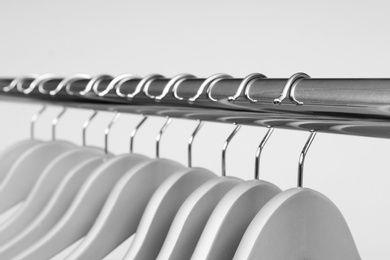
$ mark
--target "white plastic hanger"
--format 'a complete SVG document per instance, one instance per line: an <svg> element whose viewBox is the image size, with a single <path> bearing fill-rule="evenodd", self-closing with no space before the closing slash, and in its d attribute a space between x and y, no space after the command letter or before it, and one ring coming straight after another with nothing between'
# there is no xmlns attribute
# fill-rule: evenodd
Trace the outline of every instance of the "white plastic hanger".
<svg viewBox="0 0 390 260"><path fill-rule="evenodd" d="M232 259L240 241L242 236L247 228L250 222L256 214L267 202L281 191L278 187L268 182L262 181L258 179L258 167L255 167L255 180L243 182L237 185L227 192L217 205L209 218L197 244L191 259ZM261 143L256 153L256 165L258 165L260 155L263 148L274 129L270 128ZM236 130L233 134L235 134L239 128L237 125Z"/></svg>
<svg viewBox="0 0 390 260"><path fill-rule="evenodd" d="M31 223L48 201L62 179L71 169L84 162L84 160L98 156L103 154L102 148L100 149L89 147L82 147L66 151L59 155L51 161L39 176L31 191L22 206L13 217L0 225L0 245L3 244L24 229ZM90 76L77 74L68 77L61 81L60 86L68 84L71 82L90 78ZM55 139L56 125L59 120L59 116L55 121L53 129L53 140Z"/></svg>
<svg viewBox="0 0 390 260"><path fill-rule="evenodd" d="M84 236L89 230L95 221L113 187L122 176L128 171L136 167L141 168L151 160L144 156L135 154L123 154L125 155L116 156L108 160L101 165L91 174L83 185L65 213L50 231L28 248L15 257L15 259L44 259L49 258Z"/></svg>
<svg viewBox="0 0 390 260"><path fill-rule="evenodd" d="M133 167L141 167L148 159L147 157L135 154L131 155L126 154L111 158L97 168L88 178L79 191L69 208L53 228L34 244L19 255L14 259L45 259L49 258L65 248L85 235L93 224L110 192L120 177Z"/></svg>
<svg viewBox="0 0 390 260"><path fill-rule="evenodd" d="M0 185L0 213L15 205L25 199L33 187L35 182L46 167L52 160L64 152L75 148L76 146L71 143L63 141L51 141L45 142L32 147L23 153L13 164L11 168L3 180ZM61 113L65 111L63 109Z"/></svg>
<svg viewBox="0 0 390 260"><path fill-rule="evenodd" d="M146 208L136 232L134 239L124 259L156 259L176 214L182 205L191 194L205 183L213 179L220 179L207 170L200 168L192 168L192 143L194 136L200 128L199 124L196 130L189 140L188 165L190 167L169 177L156 191L153 195Z"/></svg>
<svg viewBox="0 0 390 260"><path fill-rule="evenodd" d="M0 226L0 245L7 241L19 232L26 228L26 227L41 211L55 191L63 177L72 169L79 164L84 162L86 160L97 156L103 154L102 152L95 148L89 148L82 148L68 151L55 158L44 170L40 176L20 209L7 221Z"/></svg>
<svg viewBox="0 0 390 260"><path fill-rule="evenodd" d="M183 201L198 185L215 176L208 171L196 169L184 169L180 168L179 170L162 172L162 171L153 172L135 173L130 172L120 180L112 193L113 195L112 200L108 200L103 210L110 213L95 222L95 225L80 245L67 259L101 258L111 251L132 234L133 234L138 225L143 211L146 206L146 212L143 216L137 232L134 240L138 240L138 245L146 236L149 243L149 238L156 240L161 244L165 236L164 230L168 229L169 225L172 220L175 213ZM167 93L167 90L177 82L194 76L183 74L172 79L165 87L162 95L158 97L150 97L159 100ZM156 157L159 157L159 142L161 135L165 128L163 127L157 139ZM143 186L143 190L134 189L134 186ZM111 230L114 226L118 227L115 233ZM156 242L152 242L157 249L153 249L158 252ZM127 213L123 212L124 208L128 208ZM123 222L118 223L118 219L123 219ZM169 118L166 125L170 122ZM115 218L116 222L112 222ZM122 228L125 225L126 229ZM147 94L147 87L145 91Z"/></svg>
<svg viewBox="0 0 390 260"><path fill-rule="evenodd" d="M258 180L258 167L255 167L255 180L238 184L229 191L224 196L217 205L209 218L196 246L191 259L230 259L232 258L242 236L253 217L266 202L281 191L278 187L268 182ZM234 101L248 85L253 79L265 77L261 74L252 74L243 79L237 91L235 96L229 97L228 101ZM257 166L261 151L273 130L271 128L263 139L256 153L256 164ZM212 90L213 84L208 89L209 99L216 101L212 96ZM228 140L232 138L240 128L238 125ZM225 159L224 152L223 154L223 162Z"/></svg>
<svg viewBox="0 0 390 260"><path fill-rule="evenodd" d="M191 256L209 217L217 204L227 192L243 180L231 177L225 177L225 155L225 151L233 135L236 131L225 141L222 156L222 174L224 177L211 180L201 186L191 194L178 211L168 233L157 259L161 260L166 259L189 259ZM214 81L229 77L228 75L222 74L215 74L204 81L196 96L189 99L189 102L194 102L208 85L207 91L209 98ZM250 79L245 78L240 85L239 90L244 87ZM174 96L180 100L184 99L177 94L177 87L174 91ZM199 124L194 134L199 130L202 124Z"/></svg>
<svg viewBox="0 0 390 260"><path fill-rule="evenodd" d="M291 259L346 260L356 260L361 259L348 226L340 211L337 208L328 198L316 191L306 188L302 188L303 167L305 156L316 133L312 132L302 151L299 162L298 181L298 188L290 189L279 194L269 201L258 213L250 224L242 239L233 259L237 260L248 259L263 259L278 260Z"/></svg>
<svg viewBox="0 0 390 260"><path fill-rule="evenodd" d="M206 182L195 190L183 203L177 213L169 229L169 231L164 241L164 243L156 259L189 259L193 251L203 229L211 213L215 206L225 193L236 185L242 181L238 179L230 177L225 177L223 178L215 178ZM201 121L192 136L191 142L202 125ZM192 165L191 158L189 156L189 165Z"/></svg>
<svg viewBox="0 0 390 260"><path fill-rule="evenodd" d="M35 219L21 232L0 247L0 259L10 259L26 249L43 236L59 221L69 207L72 201L89 175L97 168L109 158L105 156L98 157L85 160L84 162L71 170L61 182L48 202Z"/></svg>
<svg viewBox="0 0 390 260"><path fill-rule="evenodd" d="M13 164L20 156L23 153L30 148L42 142L35 139L35 123L42 113L46 110L46 106L44 104L39 111L31 117L30 132L30 139L21 141L9 147L0 153L0 183L1 183L9 171ZM30 74L20 77L16 77L10 84L10 85L3 88L3 92L8 92L15 89L22 89L22 85L28 80L34 80L39 76L35 74Z"/></svg>
<svg viewBox="0 0 390 260"><path fill-rule="evenodd" d="M238 184L241 182L233 179L227 181L225 177L208 183L202 186L191 195L183 205L177 214L162 248L157 259L189 259L191 256L197 244L203 230L212 212L226 193L238 186L245 186L241 190L245 191L246 186L243 185L247 183ZM230 140L237 131L238 127L228 139L224 146L224 152Z"/></svg>
<svg viewBox="0 0 390 260"><path fill-rule="evenodd" d="M62 153L71 149L75 148L75 145L68 142L60 141L53 141L40 143L23 152L12 165L12 166L4 178L0 185L0 213L20 202L26 198L40 174L50 161ZM57 76L50 74L45 74L35 78L31 83L27 89L23 89L23 81L29 77L24 77L17 82L16 86L18 90L26 94L31 93L34 89L38 87L40 91L44 90L43 85L45 82L59 78ZM55 139L55 129L59 119L64 113L66 109L64 108L57 117L53 120L52 127L53 140ZM34 123L42 111L32 118L31 135L34 136Z"/></svg>
<svg viewBox="0 0 390 260"><path fill-rule="evenodd" d="M32 190L21 207L14 216L0 226L0 245L2 245L27 227L41 212L63 179L66 178L67 174L73 174L72 169L84 164L85 160L92 158L102 157L104 152L100 149L89 147L83 147L81 148L73 149L62 154L55 158L45 169L36 182Z"/></svg>
<svg viewBox="0 0 390 260"><path fill-rule="evenodd" d="M189 174L192 176L190 185L183 177L182 184L189 189L180 193L168 187L165 188L176 194L185 197L185 194L200 182L205 180L210 174L209 172L193 173L182 167L179 168L175 161L171 167L168 160L157 159L152 161L143 168L138 171L130 171L118 181L95 224L80 245L66 259L76 259L95 258L100 259L117 247L123 241L133 234L138 225L139 221L148 202L153 193L162 182L172 175L180 176ZM162 95L177 82L193 76L185 74L182 74L173 78L165 87ZM161 136L171 121L169 117L165 124L162 128L157 138L156 146L156 157L159 158L159 147ZM163 215L156 215L157 219L160 216L159 223L163 221ZM173 206L165 208L165 214L168 209L173 211ZM153 205L157 207L161 204L156 201ZM175 198L176 203L180 203L180 199ZM156 75L151 80L158 78L160 76ZM173 187L176 179L171 181ZM114 227L118 227L115 233L113 230ZM160 170L152 170L155 168L160 168ZM141 190L135 187L143 187ZM164 166L165 163L170 167ZM162 163L162 166L157 166Z"/></svg>
<svg viewBox="0 0 390 260"><path fill-rule="evenodd" d="M60 183L58 188L45 207L36 218L31 219L32 223L21 233L0 248L0 258L5 257L9 258L20 252L39 238L52 227L68 207L72 199L82 184L88 176L94 170L111 156L108 152L108 137L111 127L119 117L119 114L116 114L107 127L105 131L105 156L99 149L96 155L89 159L85 158L74 160L72 160L75 166L68 173L63 171L62 175L64 175L63 179L58 180ZM82 137L84 149L92 149L90 148L86 148L86 131L92 119L96 116L97 112L95 111L83 125ZM54 184L52 180L48 185ZM75 164L77 160L81 163ZM78 156L77 153L72 157ZM45 189L44 184L41 188ZM83 148L79 148L79 150L83 150ZM96 148L92 150L95 152Z"/></svg>
<svg viewBox="0 0 390 260"><path fill-rule="evenodd" d="M13 145L4 150L0 155L0 184L8 173L11 168L13 164L20 156L24 152L34 146L38 145L41 141L35 139L35 123L41 114L47 109L45 105L31 118L30 131L30 135L31 139L27 140L24 140Z"/></svg>

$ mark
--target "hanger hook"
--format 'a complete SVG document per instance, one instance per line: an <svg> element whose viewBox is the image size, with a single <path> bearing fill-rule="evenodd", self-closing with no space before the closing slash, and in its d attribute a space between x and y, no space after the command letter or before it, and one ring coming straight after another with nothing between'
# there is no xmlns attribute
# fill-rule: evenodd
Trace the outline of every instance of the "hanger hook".
<svg viewBox="0 0 390 260"><path fill-rule="evenodd" d="M36 122L43 113L47 108L46 104L45 106L44 104L39 110L39 111L32 116L30 126L30 137L33 141L35 138L35 124Z"/></svg>
<svg viewBox="0 0 390 260"><path fill-rule="evenodd" d="M174 90L177 89L179 84L184 81L191 78L195 78L195 76L191 74L186 73L182 73L182 74L177 75L168 81L163 90L161 95L155 97L155 100L158 102L162 100L167 94L172 87L173 87ZM176 91L172 92L175 93L175 92Z"/></svg>
<svg viewBox="0 0 390 260"><path fill-rule="evenodd" d="M220 80L232 78L232 76L225 74L223 75L222 75L217 79L216 79L211 82L210 82L209 86L206 91L207 93L208 98L213 101L215 102L219 101L213 97L212 94L212 90L217 82L221 81Z"/></svg>
<svg viewBox="0 0 390 260"><path fill-rule="evenodd" d="M226 140L224 144L223 143L222 156L222 176L226 176L226 151L228 146L230 142L239 130L240 130L241 126L242 125L239 125L233 124L236 125L235 129L233 131Z"/></svg>
<svg viewBox="0 0 390 260"><path fill-rule="evenodd" d="M117 112L116 111L114 116L105 129L104 134L104 148L105 154L108 154L108 140L109 134L112 128L112 127L117 121L121 115L121 114Z"/></svg>
<svg viewBox="0 0 390 260"><path fill-rule="evenodd" d="M98 88L98 84L95 84L93 88L94 93L100 97L103 97L111 91L114 87L117 92L117 86L123 79L127 79L137 78L137 77L131 74L123 74L121 75L116 77L111 80L107 87L103 91L99 91Z"/></svg>
<svg viewBox="0 0 390 260"><path fill-rule="evenodd" d="M209 76L207 79L205 79L199 88L196 94L192 97L188 99L188 102L191 103L195 102L202 94L205 88L209 86L212 82L216 80L230 77L229 75L221 73L220 73Z"/></svg>
<svg viewBox="0 0 390 260"><path fill-rule="evenodd" d="M169 117L168 116L166 121L160 130L159 133L156 138L156 158L160 158L160 143L162 135L166 130L172 121L172 118Z"/></svg>
<svg viewBox="0 0 390 260"><path fill-rule="evenodd" d="M56 139L56 130L59 120L60 120L67 110L68 109L64 106L63 105L62 109L56 117L56 118L53 119L52 124L52 140L55 141Z"/></svg>
<svg viewBox="0 0 390 260"><path fill-rule="evenodd" d="M190 74L188 74L189 77L181 79L181 80L176 81L176 82L173 86L172 90L173 94L174 97L179 100L183 100L184 98L180 96L179 97L178 90L178 89L181 83L188 79L192 78L196 78L197 77Z"/></svg>
<svg viewBox="0 0 390 260"><path fill-rule="evenodd" d="M291 93L291 88L297 80L307 79L311 77L310 76L304 73L300 72L291 76L287 81L283 89L281 94L278 98L274 99L274 102L272 102L276 105L281 105L282 101ZM294 100L294 102L299 105L303 104L303 103L296 100L294 96L293 102Z"/></svg>
<svg viewBox="0 0 390 260"><path fill-rule="evenodd" d="M263 138L256 151L255 162L255 179L259 180L260 164L260 158L262 151L268 140L272 134L274 130L274 128L270 127L269 128L267 132Z"/></svg>
<svg viewBox="0 0 390 260"><path fill-rule="evenodd" d="M143 118L141 120L131 132L130 137L130 153L133 153L134 141L135 136L137 133L139 129L144 123L148 118L147 116L143 115Z"/></svg>
<svg viewBox="0 0 390 260"><path fill-rule="evenodd" d="M61 90L65 87L66 92L71 95L74 94L69 90L70 88L72 83L73 83L80 80L90 80L91 78L91 76L86 74L78 73L79 74L74 74L66 77L59 83L55 89L48 91L44 89L44 85L42 84L45 82L41 82L39 85L39 91L44 94L50 93L49 94L52 96L54 96Z"/></svg>
<svg viewBox="0 0 390 260"><path fill-rule="evenodd" d="M3 91L6 92L8 92L15 88L17 88L18 85L23 85L23 83L27 80L34 80L40 75L34 74L28 74L23 76L14 78L8 86L3 87Z"/></svg>
<svg viewBox="0 0 390 260"><path fill-rule="evenodd" d="M144 83L142 83L142 86L140 81L136 88L136 89L133 93L129 94L124 94L121 92L121 88L124 83L131 80L138 79L139 79L139 77L131 74L124 74L120 80L119 80L115 86L115 88L117 96L125 98L126 97L129 99L133 98L136 95L140 92Z"/></svg>
<svg viewBox="0 0 390 260"><path fill-rule="evenodd" d="M259 76L263 74L261 74L260 73L258 78L257 77L251 78L253 79L248 80L246 86L245 85L244 95L246 99L253 103L255 103L259 100L253 99L250 95L250 90L254 81L257 79L264 79L267 78L267 77L263 75L263 77ZM248 78L250 76L249 74Z"/></svg>
<svg viewBox="0 0 390 260"><path fill-rule="evenodd" d="M192 145L195 137L203 125L205 123L201 120L198 120L198 124L194 131L189 139L188 144L188 167L191 168L192 168Z"/></svg>
<svg viewBox="0 0 390 260"><path fill-rule="evenodd" d="M86 133L87 129L89 126L91 122L96 116L98 113L98 111L97 110L93 110L93 112L91 116L83 123L82 130L82 144L85 148L86 144Z"/></svg>
<svg viewBox="0 0 390 260"><path fill-rule="evenodd" d="M104 74L99 74L101 75L97 75L91 78L87 84L84 90L80 91L79 92L78 94L82 96L86 95L86 94L92 90L96 93L99 83L103 80L111 80L114 78L110 75ZM71 84L68 84L66 87L66 91L69 95L73 95L76 93L70 90Z"/></svg>
<svg viewBox="0 0 390 260"><path fill-rule="evenodd" d="M136 90L137 94L141 88L142 87L143 87L143 91L145 95L152 99L155 99L156 97L150 94L149 91L150 84L157 79L161 79L165 78L164 76L157 74L151 74L142 79L140 83L138 85ZM138 91L137 93L137 89L139 89Z"/></svg>
<svg viewBox="0 0 390 260"><path fill-rule="evenodd" d="M316 131L312 130L310 135L303 148L299 158L298 169L298 178L297 185L298 187L302 187L303 185L303 171L305 158L308 151L316 135Z"/></svg>
<svg viewBox="0 0 390 260"><path fill-rule="evenodd" d="M236 92L233 96L228 97L228 101L233 102L240 96L243 90L245 90L245 97L249 99L250 99L250 97L248 98L247 87L249 82L256 79L261 79L266 78L266 76L260 73L252 73L245 77L240 84Z"/></svg>
<svg viewBox="0 0 390 260"><path fill-rule="evenodd" d="M17 90L25 94L29 94L38 86L39 91L43 94L47 94L48 93L44 91L43 84L51 80L61 79L60 78L60 77L54 74L48 73L37 77L30 83L29 87L25 89L23 88L23 84L17 84Z"/></svg>

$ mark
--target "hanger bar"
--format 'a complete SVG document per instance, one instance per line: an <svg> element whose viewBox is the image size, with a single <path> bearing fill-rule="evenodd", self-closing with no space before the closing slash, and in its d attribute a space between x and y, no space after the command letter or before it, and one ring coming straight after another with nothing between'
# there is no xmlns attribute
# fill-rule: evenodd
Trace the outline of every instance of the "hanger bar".
<svg viewBox="0 0 390 260"><path fill-rule="evenodd" d="M232 123L288 129L363 136L385 138L390 138L390 79L301 79L294 88L294 98L304 104L298 106L287 97L280 105L274 105L273 101L280 95L288 79L274 79L270 78L256 79L250 82L249 96L258 102L251 102L242 94L234 101L228 101L228 97L234 95L243 79L239 78L223 79L216 82L212 90L212 97L218 101L210 100L205 90L193 103L188 102L189 98L195 96L200 86L206 79L192 78L181 81L177 88L177 93L183 100L174 97L172 89L158 102L141 92L131 99L118 97L114 89L108 92L105 96L101 97L91 91L82 97L78 94L70 95L63 88L54 96L39 93L37 89L28 94L21 93L14 89L4 93L3 88L11 83L14 78L0 78L0 95L3 100L26 100L42 102L50 104L92 109L113 111L199 120ZM153 96L159 96L170 79L166 78L160 78L153 81L149 86L148 93ZM125 94L132 93L141 79L135 79L125 82L120 89ZM78 93L86 88L87 80L80 80L73 83L71 89L73 93ZM45 90L54 89L62 79L55 79L45 83ZM99 85L99 89L104 90L111 80L102 80ZM26 81L26 86L32 82Z"/></svg>

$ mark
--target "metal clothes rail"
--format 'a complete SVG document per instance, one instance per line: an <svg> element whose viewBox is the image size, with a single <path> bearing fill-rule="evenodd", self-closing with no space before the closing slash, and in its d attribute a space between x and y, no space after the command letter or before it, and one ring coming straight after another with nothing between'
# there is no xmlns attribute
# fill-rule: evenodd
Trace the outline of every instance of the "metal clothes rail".
<svg viewBox="0 0 390 260"><path fill-rule="evenodd" d="M384 138L390 138L390 79L313 79L302 73L298 73L287 79L266 78L260 74L252 74L245 78L232 78L224 74L217 74L207 78L197 78L187 74L182 74L172 78L166 78L155 74L142 78L138 78L131 75L124 75L114 78L104 75L89 78L83 74L79 74L64 78L56 76L30 76L18 78L0 78L0 96L1 100L44 102L56 105L142 114L199 120L262 126L289 129L353 135Z"/></svg>

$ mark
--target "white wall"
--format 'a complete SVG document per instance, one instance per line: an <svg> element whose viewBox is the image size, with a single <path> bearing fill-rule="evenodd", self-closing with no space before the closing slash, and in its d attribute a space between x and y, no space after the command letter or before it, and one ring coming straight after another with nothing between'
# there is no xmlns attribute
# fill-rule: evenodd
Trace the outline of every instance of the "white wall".
<svg viewBox="0 0 390 260"><path fill-rule="evenodd" d="M78 72L94 74L105 72L115 75L127 72L140 74L161 73L169 77L187 71L203 78L218 72L230 73L236 77L242 77L253 72L260 72L270 77L287 77L302 70L313 77L389 77L390 39L388 31L390 21L388 1L257 1L253 0L237 1L84 1L31 1L3 0L0 4L0 76L14 76L32 72L39 73L53 72L65 75ZM389 140L323 134L319 134L313 144L307 159L305 169L305 186L318 190L332 199L343 213L349 224L363 259L389 259L390 205L390 179ZM261 172L262 177L286 189L296 184L297 160L308 133L294 131L276 130L265 149ZM248 179L252 177L254 152L266 129L244 126L228 151L228 174ZM203 129L195 143L194 161L197 166L203 166L220 173L220 147L233 126L210 123ZM27 137L29 118L40 106L28 104L1 103L0 108L1 135L0 142L3 148L16 141ZM197 123L176 119L162 141L162 155L186 163L186 140ZM59 124L59 137L80 143L80 126L89 113L71 110ZM109 147L115 152L126 152L130 129L140 117L125 115L114 128ZM153 138L164 120L160 118L152 118L138 137L135 150L152 156L154 152ZM88 143L102 146L104 125L112 115L102 112L88 134ZM38 123L38 137L49 139L49 121L58 109L52 108Z"/></svg>

